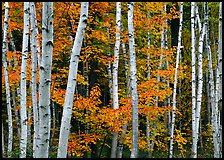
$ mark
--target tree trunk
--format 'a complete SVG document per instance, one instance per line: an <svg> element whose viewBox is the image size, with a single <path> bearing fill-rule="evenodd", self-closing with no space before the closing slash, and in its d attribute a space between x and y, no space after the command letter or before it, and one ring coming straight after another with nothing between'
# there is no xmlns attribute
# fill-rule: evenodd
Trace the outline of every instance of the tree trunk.
<svg viewBox="0 0 224 160"><path fill-rule="evenodd" d="M129 73L127 58L128 58L126 52L125 44L123 43L121 44L124 60L125 75L125 79L127 80L126 86L127 86L126 92L126 96L129 97L130 97L130 87L129 82L130 84L130 79L128 75L128 71ZM127 128L127 124L124 124L122 130L123 128L123 132L121 134L121 141L120 139L119 144L117 150L118 150L117 153L117 158L122 158L124 142L125 137ZM123 28L121 28L122 31L120 32L123 32Z"/></svg>
<svg viewBox="0 0 224 160"><path fill-rule="evenodd" d="M191 2L191 30L192 48L192 137L193 141L192 146L192 155L195 159L197 156L197 151L196 134L196 130L195 126L196 122L195 120L196 108L196 55L195 57L196 53L196 37L195 33L196 21L196 15L195 10L196 12L196 6L195 2Z"/></svg>
<svg viewBox="0 0 224 160"><path fill-rule="evenodd" d="M218 62L216 84L216 99L218 107L218 118L219 134L219 145L220 149L219 157L222 158L222 130L221 117L221 113L222 103L219 102L222 102L222 2L220 2L219 5L219 36L218 53Z"/></svg>
<svg viewBox="0 0 224 160"><path fill-rule="evenodd" d="M113 93L112 88L112 78L111 65L111 61L110 46L110 35L109 28L110 27L106 26L106 29L108 37L108 45L109 43L107 51L107 56L108 60L107 65L108 78L109 86L110 100L113 101L113 96L111 95L113 95L112 91ZM108 18L108 13L106 15Z"/></svg>
<svg viewBox="0 0 224 160"><path fill-rule="evenodd" d="M53 43L53 2L43 2L42 17L42 58L40 68L40 80L39 101L39 130L37 144L38 142L36 157L39 158L48 158L49 156L49 151L50 129L50 122L51 117L50 106L50 96L51 74L52 65Z"/></svg>
<svg viewBox="0 0 224 160"><path fill-rule="evenodd" d="M8 25L9 13L8 15L9 10L9 6L8 2L5 2L4 6L5 8L4 22L3 39L3 44L2 49L3 55L2 60L3 58L4 75L5 82L6 96L7 113L8 115L8 146L7 153L8 157L12 157L10 155L12 151L13 137L13 132L12 119L11 102L10 93L10 89L8 73L7 56L7 39L8 29Z"/></svg>
<svg viewBox="0 0 224 160"><path fill-rule="evenodd" d="M23 37L22 56L21 74L20 93L20 107L21 131L20 150L20 158L26 158L27 140L27 118L26 99L26 70L27 70L26 68L28 56L28 48L29 30L29 10L30 12L29 2L24 2L24 26Z"/></svg>
<svg viewBox="0 0 224 160"><path fill-rule="evenodd" d="M88 2L82 2L81 5L81 10L80 19L78 27L76 34L75 40L72 51L70 62L69 71L68 82L66 90L65 100L64 104L63 113L61 124L59 140L59 144L57 157L60 158L66 158L67 153L68 139L70 128L70 124L72 113L73 102L74 96L74 90L75 92L77 74L79 57L81 49L83 39L87 22L88 14Z"/></svg>
<svg viewBox="0 0 224 160"><path fill-rule="evenodd" d="M181 2L180 5L180 23L178 37L178 45L177 52L176 65L174 81L174 85L173 100L172 118L171 123L171 128L170 143L169 158L172 158L173 156L173 145L174 129L175 121L176 105L176 95L177 79L179 63L179 58L181 50L181 41L182 29L183 13L183 2Z"/></svg>
<svg viewBox="0 0 224 160"><path fill-rule="evenodd" d="M32 79L31 86L32 98L33 116L34 135L33 138L33 157L36 158L36 149L38 133L39 125L38 109L37 104L37 83L36 79L37 67L37 57L38 53L37 46L37 40L36 23L35 24L36 17L35 8L35 4L34 2L30 2L30 9L31 7L30 14L30 21L31 29L30 27L31 35L30 41L31 49L31 58L32 62L31 66L32 70Z"/></svg>
<svg viewBox="0 0 224 160"><path fill-rule="evenodd" d="M134 22L133 16L134 6L134 2L128 2L128 27L129 43L130 61L130 80L132 104L132 145L131 158L137 158L138 156L138 100L137 85L137 81L136 62L136 56L135 49L134 44L135 46L134 31Z"/></svg>
<svg viewBox="0 0 224 160"><path fill-rule="evenodd" d="M114 50L114 57L115 59L113 65L113 87L112 91L113 95L113 109L117 109L119 108L118 95L118 69L119 57L120 39L121 21L121 2L116 2L116 38ZM117 143L118 133L115 131L113 134L112 141L111 154L111 158L116 158Z"/></svg>
<svg viewBox="0 0 224 160"><path fill-rule="evenodd" d="M195 140L196 146L195 144L196 149L196 153L194 152L193 151L194 156L198 157L197 156L197 145L198 141L199 125L201 109L202 92L203 84L203 71L202 66L203 58L202 60L203 45L203 41L205 33L205 25L204 25L200 27L201 24L199 20L200 20L199 15L197 14L199 26L199 30L201 28L199 36L199 40L198 57L198 82L197 99L196 104L195 121L195 125L196 135L195 133L196 138ZM197 4L196 6L196 12L197 10Z"/></svg>

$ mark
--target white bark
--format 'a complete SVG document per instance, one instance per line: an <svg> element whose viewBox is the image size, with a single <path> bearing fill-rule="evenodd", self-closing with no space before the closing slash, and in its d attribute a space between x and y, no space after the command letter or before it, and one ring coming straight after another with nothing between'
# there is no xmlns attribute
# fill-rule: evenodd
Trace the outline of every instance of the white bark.
<svg viewBox="0 0 224 160"><path fill-rule="evenodd" d="M38 55L37 46L37 35L35 22L36 18L35 9L35 4L34 2L30 2L30 9L31 7L30 14L30 21L31 29L30 27L31 35L31 42L30 40L31 46L31 58L32 62L31 66L32 70L32 79L31 86L32 98L33 116L33 120L34 120L33 124L34 128L33 145L33 157L36 158L36 143L38 135L39 123L37 101L37 96L36 91L37 93L37 87L36 83L37 83L36 79L37 65L37 53Z"/></svg>
<svg viewBox="0 0 224 160"><path fill-rule="evenodd" d="M110 35L109 28L107 25L106 28L108 38L108 42L109 46L108 44L107 55L108 60L107 65L108 79L109 86L110 100L114 101L113 100L113 96L111 95L113 95L112 91L113 93L112 88L112 75L111 66L111 62L110 57L111 59L110 48ZM107 16L108 18L108 13L106 14Z"/></svg>
<svg viewBox="0 0 224 160"><path fill-rule="evenodd" d="M39 102L39 130L37 142L38 143L36 155L37 158L48 158L49 156L49 151L50 129L50 121L51 117L50 106L50 96L51 74L52 65L53 43L53 2L43 2L42 17L42 58L40 68L40 81Z"/></svg>
<svg viewBox="0 0 224 160"><path fill-rule="evenodd" d="M69 71L68 82L66 92L62 118L60 131L59 142L58 152L57 157L60 158L66 158L67 153L68 139L70 128L70 124L72 113L74 94L74 90L75 92L77 74L79 57L81 49L83 39L87 22L88 14L88 2L82 2L81 5L81 10L80 19L76 35L75 40L72 51L70 62Z"/></svg>
<svg viewBox="0 0 224 160"><path fill-rule="evenodd" d="M127 88L126 93L127 97L130 97L130 87L129 82L130 84L130 79L128 75L128 71L129 73L127 58L128 58L126 52L126 48L124 43L121 44L124 60L125 75L125 79L127 80L126 86L127 84ZM117 153L117 158L122 158L124 143L123 145L125 137L127 128L127 124L124 124L122 128L123 130L123 132L121 134L121 141L120 139L119 144L117 150L118 150ZM121 32L123 32L123 28L121 26Z"/></svg>
<svg viewBox="0 0 224 160"><path fill-rule="evenodd" d="M26 100L26 70L27 70L26 68L28 56L28 48L29 30L29 12L30 8L29 6L29 2L24 2L24 27L23 36L22 55L21 73L20 90L20 107L21 131L20 150L20 158L26 158L27 140L27 117Z"/></svg>
<svg viewBox="0 0 224 160"><path fill-rule="evenodd" d="M9 82L8 71L7 58L6 60L7 54L7 38L8 30L9 10L9 6L8 2L5 2L4 6L5 8L4 20L3 37L3 42L2 51L3 55L2 60L3 58L4 75L5 82L6 96L7 113L8 115L8 147L7 152L9 158L12 151L13 135L12 117L10 94L10 87Z"/></svg>
<svg viewBox="0 0 224 160"><path fill-rule="evenodd" d="M195 24L196 18L195 11L196 11L195 7L195 2L191 2L191 31L192 49L192 137L193 141L192 146L192 155L195 159L197 156L197 150L196 133L196 128L195 126L196 122L195 118L196 110L196 55L196 45L195 47L196 43L195 28L196 22Z"/></svg>
<svg viewBox="0 0 224 160"><path fill-rule="evenodd" d="M196 125L195 123L196 136L195 134L196 138L196 146L197 148L198 137L199 129L199 125L201 109L202 92L203 86L203 71L202 66L203 58L202 60L203 45L203 41L205 33L205 24L204 24L200 31L199 37L199 41L198 56L198 81L197 98L196 104L195 121ZM196 151L196 155L197 157L197 153Z"/></svg>
<svg viewBox="0 0 224 160"><path fill-rule="evenodd" d="M175 121L176 105L176 94L177 80L178 72L179 62L179 58L181 50L181 41L182 29L183 13L183 2L181 2L180 5L180 23L178 37L178 45L177 52L176 65L174 81L174 85L173 100L172 117L171 124L171 128L170 143L169 158L172 158L173 154L173 143L174 131Z"/></svg>
<svg viewBox="0 0 224 160"><path fill-rule="evenodd" d="M130 80L132 104L132 145L131 158L137 158L138 156L138 101L137 84L137 80L136 63L136 59L135 46L134 48L135 43L134 34L134 19L133 15L134 9L134 2L128 2L128 27L129 43L130 61Z"/></svg>
<svg viewBox="0 0 224 160"><path fill-rule="evenodd" d="M210 78L210 85L211 85L210 89L212 110L212 126L214 146L214 158L221 158L221 147L220 136L221 136L219 132L220 132L220 121L218 105L219 100L220 82L219 76L220 76L219 70L220 70L219 65L220 61L218 61L218 64L216 76L216 86L214 86L213 72L212 63L212 57L209 37L208 33L209 33L208 28L207 26L206 29L206 49L208 53L209 68ZM205 17L206 17L205 21L206 27L208 23L208 2L205 2ZM218 60L220 60L220 58L219 56ZM219 39L220 41L222 40L220 39ZM220 57L220 53L219 55ZM220 45L220 42L219 43Z"/></svg>
<svg viewBox="0 0 224 160"><path fill-rule="evenodd" d="M118 95L118 69L119 57L120 39L121 21L121 2L116 2L116 38L114 50L114 55L113 72L113 87L112 91L113 95L113 109L117 109L119 108ZM114 131L112 141L111 154L111 158L116 158L117 143L118 133Z"/></svg>
<svg viewBox="0 0 224 160"><path fill-rule="evenodd" d="M222 158L222 133L221 116L221 111L222 103L221 105L222 99L222 2L220 2L219 5L219 36L218 53L218 65L217 70L216 87L216 98L218 110L218 119L219 135L218 134L219 140L219 146L220 150L219 157Z"/></svg>
<svg viewBox="0 0 224 160"><path fill-rule="evenodd" d="M211 98L212 114L212 126L214 146L214 158L218 158L219 156L219 150L218 133L218 123L217 119L218 113L217 103L215 95L215 91L213 75L212 60L211 51L210 46L208 40L208 38L206 35L207 39L207 43L209 44L206 45L206 49L208 52L209 71L210 75L209 74L210 90Z"/></svg>

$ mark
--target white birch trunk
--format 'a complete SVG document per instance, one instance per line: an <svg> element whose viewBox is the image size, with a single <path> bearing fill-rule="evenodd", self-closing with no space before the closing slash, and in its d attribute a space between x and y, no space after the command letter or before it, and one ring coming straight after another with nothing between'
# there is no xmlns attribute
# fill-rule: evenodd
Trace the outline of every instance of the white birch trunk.
<svg viewBox="0 0 224 160"><path fill-rule="evenodd" d="M8 2L5 2L4 6L5 8L4 20L3 37L3 42L2 51L3 55L2 60L3 58L4 75L5 82L6 96L7 113L8 115L8 146L7 153L8 157L12 157L10 155L12 151L13 137L13 132L12 119L11 102L10 93L10 89L8 73L7 56L7 39L8 29L8 25L9 13L8 15L9 10L9 6Z"/></svg>
<svg viewBox="0 0 224 160"><path fill-rule="evenodd" d="M219 140L219 146L220 150L219 157L222 158L222 133L221 116L221 111L222 103L221 105L222 99L222 2L220 2L219 5L219 36L218 53L218 65L217 70L216 87L216 99L218 107L218 119L219 135L218 134Z"/></svg>
<svg viewBox="0 0 224 160"><path fill-rule="evenodd" d="M206 49L208 52L208 56L209 70L210 76L209 74L210 90L211 98L212 114L212 129L214 145L214 158L218 158L219 156L219 150L218 133L218 121L217 123L218 110L216 101L215 92L214 81L213 76L212 59L210 46L208 41L208 37L206 35L207 42L208 44L206 45Z"/></svg>
<svg viewBox="0 0 224 160"><path fill-rule="evenodd" d="M36 144L38 135L39 123L38 113L37 100L37 96L36 91L37 93L37 87L36 83L37 83L36 79L37 67L37 53L38 55L37 46L37 38L36 25L35 21L36 19L35 8L35 4L34 2L30 2L30 21L31 29L30 27L31 35L30 41L31 49L31 58L32 62L31 66L32 70L32 80L31 85L32 99L33 117L34 134L33 139L33 157L36 158Z"/></svg>
<svg viewBox="0 0 224 160"><path fill-rule="evenodd" d="M196 55L195 57L196 53L196 37L195 32L196 18L195 11L196 11L195 7L195 2L191 2L191 30L192 50L192 137L193 141L192 146L192 154L193 158L196 158L197 156L197 150L196 133L196 122L195 118L196 110Z"/></svg>
<svg viewBox="0 0 224 160"><path fill-rule="evenodd" d="M27 140L27 118L26 99L26 70L27 70L26 68L28 56L28 48L29 30L29 10L30 12L29 2L24 2L24 27L23 36L22 55L21 73L20 92L20 107L21 131L20 150L20 158L26 158Z"/></svg>
<svg viewBox="0 0 224 160"><path fill-rule="evenodd" d="M196 125L195 123L196 136L195 134L196 138L195 143L196 143L196 147L197 149L198 137L199 129L199 125L201 109L202 92L203 86L203 72L202 65L203 61L202 57L204 36L205 34L205 22L204 24L200 31L199 38L198 56L198 81L197 98L196 104L195 121ZM197 158L197 150L196 153L194 153L196 156Z"/></svg>
<svg viewBox="0 0 224 160"><path fill-rule="evenodd" d="M116 2L116 38L114 50L114 55L113 72L113 86L112 90L113 96L113 109L117 109L119 108L118 95L118 69L119 57L120 39L121 21L121 2ZM118 133L116 132L113 133L112 141L111 154L111 158L116 158L117 143Z"/></svg>
<svg viewBox="0 0 224 160"><path fill-rule="evenodd" d="M69 71L68 82L66 92L65 100L64 104L63 113L61 124L59 140L59 144L57 156L59 158L66 158L67 153L68 139L70 128L70 124L72 113L73 104L75 88L76 86L76 82L78 66L79 57L81 49L83 39L87 22L88 14L88 2L82 2L81 5L81 10L80 19L76 35L75 40L72 51L70 62Z"/></svg>
<svg viewBox="0 0 224 160"><path fill-rule="evenodd" d="M31 124L28 124L27 127L27 144L28 144L27 148L29 149L33 148L30 146L32 145L31 142L32 137L31 133L32 135L31 130ZM27 120L30 121L32 114L31 106L29 106L28 109Z"/></svg>
<svg viewBox="0 0 224 160"><path fill-rule="evenodd" d="M173 100L172 118L171 123L171 128L170 143L169 158L172 158L173 156L173 143L174 131L175 121L176 105L176 94L177 80L178 72L179 62L179 58L181 50L181 41L182 29L183 13L183 2L181 2L180 5L180 23L178 37L178 45L177 52L176 65L174 81L174 85Z"/></svg>
<svg viewBox="0 0 224 160"><path fill-rule="evenodd" d="M40 68L40 80L39 101L39 130L37 142L38 143L36 155L37 158L48 158L49 156L49 151L50 129L50 122L51 117L50 106L50 96L51 74L52 65L53 43L53 2L43 2L42 19L42 58Z"/></svg>
<svg viewBox="0 0 224 160"><path fill-rule="evenodd" d="M37 46L37 40L36 23L35 24L36 17L35 10L35 6L34 2L30 2L31 12L30 17L31 29L30 27L31 33L31 53L32 67L31 65L32 71L32 81L31 85L32 95L32 102L33 112L34 128L33 145L33 157L36 158L36 144L38 135L39 123L38 113L37 100L37 96L36 94L37 90L36 85L37 81L36 81L37 63L37 53L38 55Z"/></svg>
<svg viewBox="0 0 224 160"><path fill-rule="evenodd" d="M124 43L121 44L124 60L125 76L126 81L127 79L127 85L126 96L129 97L130 97L130 87L129 82L130 84L130 79L128 75L128 71L129 73L127 58L128 58L126 52L126 48ZM126 134L127 126L127 124L124 124L122 128L123 130L123 132L121 134L121 139L118 146L117 153L117 158L122 158L124 144L122 143L124 143L124 139ZM123 28L121 26L121 32L123 32Z"/></svg>
<svg viewBox="0 0 224 160"><path fill-rule="evenodd" d="M110 57L111 59L110 48L110 35L109 28L110 27L106 26L106 29L108 37L108 42L109 46L108 44L107 55L108 60L107 65L108 79L109 86L110 100L114 101L113 100L113 96L111 95L113 94L112 91L113 93L112 88L112 75L111 66L111 62ZM107 12L107 16L108 18L108 14Z"/></svg>
<svg viewBox="0 0 224 160"><path fill-rule="evenodd" d="M132 145L131 158L137 158L138 156L138 101L137 84L137 80L136 63L136 59L135 46L134 48L135 43L134 34L134 19L133 15L134 9L134 2L128 2L128 27L129 43L130 61L130 80L132 104Z"/></svg>

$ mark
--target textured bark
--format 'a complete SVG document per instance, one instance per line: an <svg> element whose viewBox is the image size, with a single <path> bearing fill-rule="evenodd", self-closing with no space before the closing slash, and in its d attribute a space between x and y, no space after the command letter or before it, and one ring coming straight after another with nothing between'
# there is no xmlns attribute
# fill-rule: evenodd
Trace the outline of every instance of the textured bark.
<svg viewBox="0 0 224 160"><path fill-rule="evenodd" d="M220 83L219 74L220 76L219 69L219 62L221 61L218 61L218 64L216 76L216 86L215 84L213 76L212 60L212 56L211 52L209 36L208 23L208 2L205 2L204 6L205 14L205 18L206 42L206 50L208 53L209 68L210 78L210 86L211 84L210 91L211 97L212 115L212 130L214 145L214 158L221 158L221 148L220 144L221 144L220 140L220 136L221 136L219 132L220 126L219 113L218 106L220 86L219 83ZM218 59L220 58L219 56ZM220 38L219 40L221 40ZM220 57L220 54L219 55Z"/></svg>
<svg viewBox="0 0 224 160"><path fill-rule="evenodd" d="M113 87L112 91L113 95L113 109L117 109L119 108L118 95L118 69L119 57L120 39L121 21L121 2L116 2L116 38L114 50L114 57L115 59L113 65ZM118 133L116 132L113 133L112 141L111 154L111 158L116 158L117 148L117 143Z"/></svg>
<svg viewBox="0 0 224 160"><path fill-rule="evenodd" d="M40 80L39 101L39 129L37 143L37 148L36 157L39 158L48 158L49 156L49 151L50 129L50 120L51 116L50 107L50 95L51 75L52 65L53 43L53 2L43 2L42 17L42 58L40 66Z"/></svg>
<svg viewBox="0 0 224 160"><path fill-rule="evenodd" d="M202 57L204 37L205 33L205 22L203 26L204 27L200 27L199 25L199 29L201 28L199 36L199 40L198 53L198 81L197 98L196 104L195 121L196 125L195 123L196 136L195 134L196 138L195 142L196 144L196 148L197 146L198 141L199 125L201 110L201 103L202 97L203 81L203 71L202 64L203 60ZM196 151L196 155L197 157L197 153ZM198 15L197 17L199 17ZM197 5L196 6L197 8ZM197 12L197 9L196 10ZM200 25L200 22L199 23Z"/></svg>
<svg viewBox="0 0 224 160"><path fill-rule="evenodd" d="M196 22L195 24L196 19L196 15L195 11L196 11L195 7L195 2L191 2L191 30L192 50L191 49L192 55L192 137L193 141L192 146L192 155L195 159L197 155L197 149L196 134L196 130L195 125L196 123L195 119L196 109L196 55L196 47L195 49L196 41L195 28Z"/></svg>
<svg viewBox="0 0 224 160"><path fill-rule="evenodd" d="M33 157L36 158L36 144L38 135L39 123L38 111L37 102L37 87L36 83L37 83L36 79L37 67L37 57L38 53L37 46L37 38L36 25L36 21L35 4L34 2L30 2L30 21L31 29L30 27L31 35L31 39L30 43L31 47L31 57L32 65L31 63L32 73L32 80L31 85L32 99L33 117L34 134L33 139Z"/></svg>
<svg viewBox="0 0 224 160"><path fill-rule="evenodd" d="M108 42L109 46L108 44L107 55L108 60L107 65L108 79L109 86L110 100L113 101L113 96L111 95L113 95L112 91L113 93L112 88L112 75L111 66L111 62L110 58L111 60L110 45L110 35L109 28L110 27L106 26L106 29L108 37ZM108 18L108 14L107 12L107 16Z"/></svg>
<svg viewBox="0 0 224 160"><path fill-rule="evenodd" d="M127 84L126 95L128 97L130 97L130 79L128 75L129 70L127 58L128 58L126 52L126 48L124 43L121 44L124 60L125 76L126 82L127 80L126 86ZM122 158L124 144L123 144L124 142L127 128L127 124L124 124L122 128L123 130L123 132L121 134L121 141L120 139L119 144L117 150L117 158ZM123 28L121 28L121 32L123 32Z"/></svg>
<svg viewBox="0 0 224 160"><path fill-rule="evenodd" d="M29 6L29 2L24 2L24 25L23 36L22 55L21 73L20 90L20 108L21 130L20 149L20 158L26 158L27 140L27 117L26 100L26 70L27 70L26 68L28 56L28 48L29 30L29 10L30 10Z"/></svg>
<svg viewBox="0 0 224 160"><path fill-rule="evenodd" d="M174 131L175 121L176 105L176 94L177 80L178 72L179 62L179 58L181 50L181 41L182 29L183 13L183 2L181 2L180 5L180 23L178 37L178 46L177 51L176 66L174 79L174 83L173 100L172 113L171 128L170 143L169 158L172 158L173 154L173 143Z"/></svg>
<svg viewBox="0 0 224 160"><path fill-rule="evenodd" d="M220 2L219 5L219 36L218 53L218 65L217 69L216 86L216 99L218 107L218 123L219 131L218 135L219 141L219 146L220 150L219 157L222 158L222 129L221 118L222 98L222 2Z"/></svg>
<svg viewBox="0 0 224 160"><path fill-rule="evenodd" d="M8 15L9 10L9 6L8 2L5 2L4 6L5 8L4 20L3 37L3 42L2 51L3 55L2 56L4 71L5 86L6 92L6 103L7 107L8 121L8 147L7 152L9 158L12 151L13 135L12 117L11 105L10 90L9 80L8 73L8 66L6 56L7 58L7 41L8 27L9 13Z"/></svg>
<svg viewBox="0 0 224 160"><path fill-rule="evenodd" d="M76 86L76 82L78 66L79 57L81 49L83 39L87 22L88 14L88 2L82 2L81 5L81 10L80 19L73 47L71 55L69 70L68 82L66 90L65 100L64 105L62 118L60 132L59 140L59 144L57 156L59 158L66 158L67 153L68 139L70 128L70 124L72 113L73 102L74 98L74 94Z"/></svg>
<svg viewBox="0 0 224 160"><path fill-rule="evenodd" d="M136 62L136 56L135 49L134 44L135 46L134 31L134 20L133 16L134 8L134 2L128 2L128 27L129 43L130 61L130 82L131 90L132 108L132 145L131 158L137 158L138 156L138 100L137 85L137 81Z"/></svg>

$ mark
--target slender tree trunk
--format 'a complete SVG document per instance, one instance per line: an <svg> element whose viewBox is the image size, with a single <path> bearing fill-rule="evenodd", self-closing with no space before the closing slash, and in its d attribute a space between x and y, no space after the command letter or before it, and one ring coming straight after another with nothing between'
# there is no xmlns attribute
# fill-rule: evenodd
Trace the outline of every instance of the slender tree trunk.
<svg viewBox="0 0 224 160"><path fill-rule="evenodd" d="M170 143L169 158L172 158L173 156L173 145L174 131L175 121L176 105L176 95L177 79L179 63L179 58L181 50L181 41L182 29L183 13L183 2L181 2L180 5L180 22L178 38L178 45L177 52L176 65L174 81L174 85L173 100L172 118L171 124L171 128Z"/></svg>
<svg viewBox="0 0 224 160"><path fill-rule="evenodd" d="M4 22L3 39L3 44L2 49L3 55L2 60L3 58L4 75L5 82L6 96L7 113L8 115L8 146L7 153L8 157L12 157L10 155L12 151L13 138L13 134L12 117L11 105L10 90L9 79L8 75L8 71L7 58L6 60L7 54L7 42L8 26L8 22L9 16L8 12L9 10L9 6L8 2L5 2L4 7L5 7Z"/></svg>
<svg viewBox="0 0 224 160"><path fill-rule="evenodd" d="M121 44L124 60L125 76L125 78L127 81L126 85L127 83L126 95L128 97L130 97L130 87L129 82L130 84L130 79L128 75L128 71L129 73L127 58L128 58L126 52L125 44L123 43ZM123 132L121 134L121 141L120 139L117 151L117 158L122 158L124 144L123 144L124 142L127 128L127 124L124 124L122 128ZM123 27L122 30L121 32L123 32Z"/></svg>
<svg viewBox="0 0 224 160"><path fill-rule="evenodd" d="M68 139L70 128L70 123L72 114L72 110L74 97L74 93L75 91L77 74L79 57L81 49L82 43L84 37L86 25L87 24L88 12L88 7L89 3L87 2L82 2L81 5L81 10L80 19L78 27L76 34L75 40L72 51L70 62L69 71L68 82L66 90L65 100L64 104L63 113L61 124L59 140L59 144L57 156L59 158L66 158L67 153Z"/></svg>
<svg viewBox="0 0 224 160"><path fill-rule="evenodd" d="M51 74L52 65L53 43L53 2L43 2L42 17L42 58L40 68L40 80L39 101L39 129L37 143L38 143L36 155L37 158L48 158L49 156L49 152L50 130L50 122L51 117L50 106L50 96Z"/></svg>
<svg viewBox="0 0 224 160"><path fill-rule="evenodd" d="M208 56L209 70L210 76L209 74L210 87L211 85L210 90L211 98L212 114L212 129L214 145L214 158L219 158L219 150L218 133L218 121L217 123L218 109L216 103L215 91L213 75L212 60L211 52L210 47L208 40L208 38L206 35L207 39L206 37L207 40L206 40L208 44L206 45L206 49L208 52Z"/></svg>
<svg viewBox="0 0 224 160"><path fill-rule="evenodd" d="M27 127L27 143L28 145L27 147L29 150L33 147L31 147L32 143L31 141L32 137L31 133L32 135L31 130L31 124L28 124ZM32 114L31 110L31 106L28 107L28 112L27 117L28 123L30 121Z"/></svg>
<svg viewBox="0 0 224 160"><path fill-rule="evenodd" d="M138 156L138 100L137 85L137 81L136 62L136 56L135 49L134 44L135 46L134 31L134 21L133 17L134 7L134 2L128 2L128 27L129 43L130 61L130 79L131 89L132 107L132 145L131 158L137 158Z"/></svg>
<svg viewBox="0 0 224 160"><path fill-rule="evenodd" d="M114 50L114 57L115 59L113 65L113 90L112 88L113 92L113 109L117 109L119 108L118 95L118 69L119 57L120 39L121 21L121 2L116 2L116 38ZM118 133L115 131L113 134L112 141L111 154L111 158L116 158L117 148L117 143Z"/></svg>
<svg viewBox="0 0 224 160"><path fill-rule="evenodd" d="M197 157L197 147L198 139L199 127L199 123L201 115L200 116L201 110L201 104L202 96L203 80L203 72L202 65L203 61L202 57L203 47L203 41L205 33L205 22L203 26L204 27L199 27L199 29L201 28L199 36L199 40L198 57L198 83L197 98L196 105L195 120L196 124L195 122L196 137L195 144L196 142L195 148L196 146L196 153L194 152L193 152L196 156ZM200 21L198 21L199 23L200 26ZM196 7L197 9L197 4ZM198 15L197 17L199 17Z"/></svg>
<svg viewBox="0 0 224 160"><path fill-rule="evenodd" d="M217 69L216 86L216 98L218 110L218 119L219 133L218 138L219 136L219 145L220 149L219 157L222 158L222 131L221 116L221 112L222 104L219 102L222 102L222 2L220 2L219 5L219 36L218 53L218 65Z"/></svg>
<svg viewBox="0 0 224 160"><path fill-rule="evenodd" d="M26 70L27 70L26 68L28 56L28 48L29 30L29 10L30 12L29 2L24 2L24 26L23 37L22 56L21 74L20 93L20 107L21 131L20 150L20 158L26 158L27 142L27 118L26 99Z"/></svg>
<svg viewBox="0 0 224 160"><path fill-rule="evenodd" d="M36 158L36 149L38 133L39 125L38 109L37 104L37 87L36 83L37 83L36 79L37 67L37 57L38 53L37 46L37 40L36 23L35 24L36 17L35 8L35 4L34 2L30 2L30 9L31 7L30 14L30 21L31 29L30 27L31 35L31 42L30 40L31 48L31 58L32 62L31 66L32 70L32 80L31 85L32 99L33 117L34 134L33 139L33 157Z"/></svg>
<svg viewBox="0 0 224 160"><path fill-rule="evenodd" d="M196 22L195 24L196 19L196 15L195 10L196 12L196 6L195 2L191 2L191 30L192 48L192 135L193 139L192 148L192 155L195 159L197 156L197 151L196 134L196 130L195 126L196 122L195 118L196 110L196 55L196 47L195 49L196 41L195 28Z"/></svg>
<svg viewBox="0 0 224 160"><path fill-rule="evenodd" d="M106 26L106 29L108 37L108 42L109 46L108 44L107 55L108 60L107 62L107 66L108 78L109 86L110 100L114 101L113 100L113 96L111 95L113 95L112 91L113 93L112 88L112 78L111 65L111 61L110 46L110 35L109 28L110 27ZM106 16L108 17L108 12Z"/></svg>

